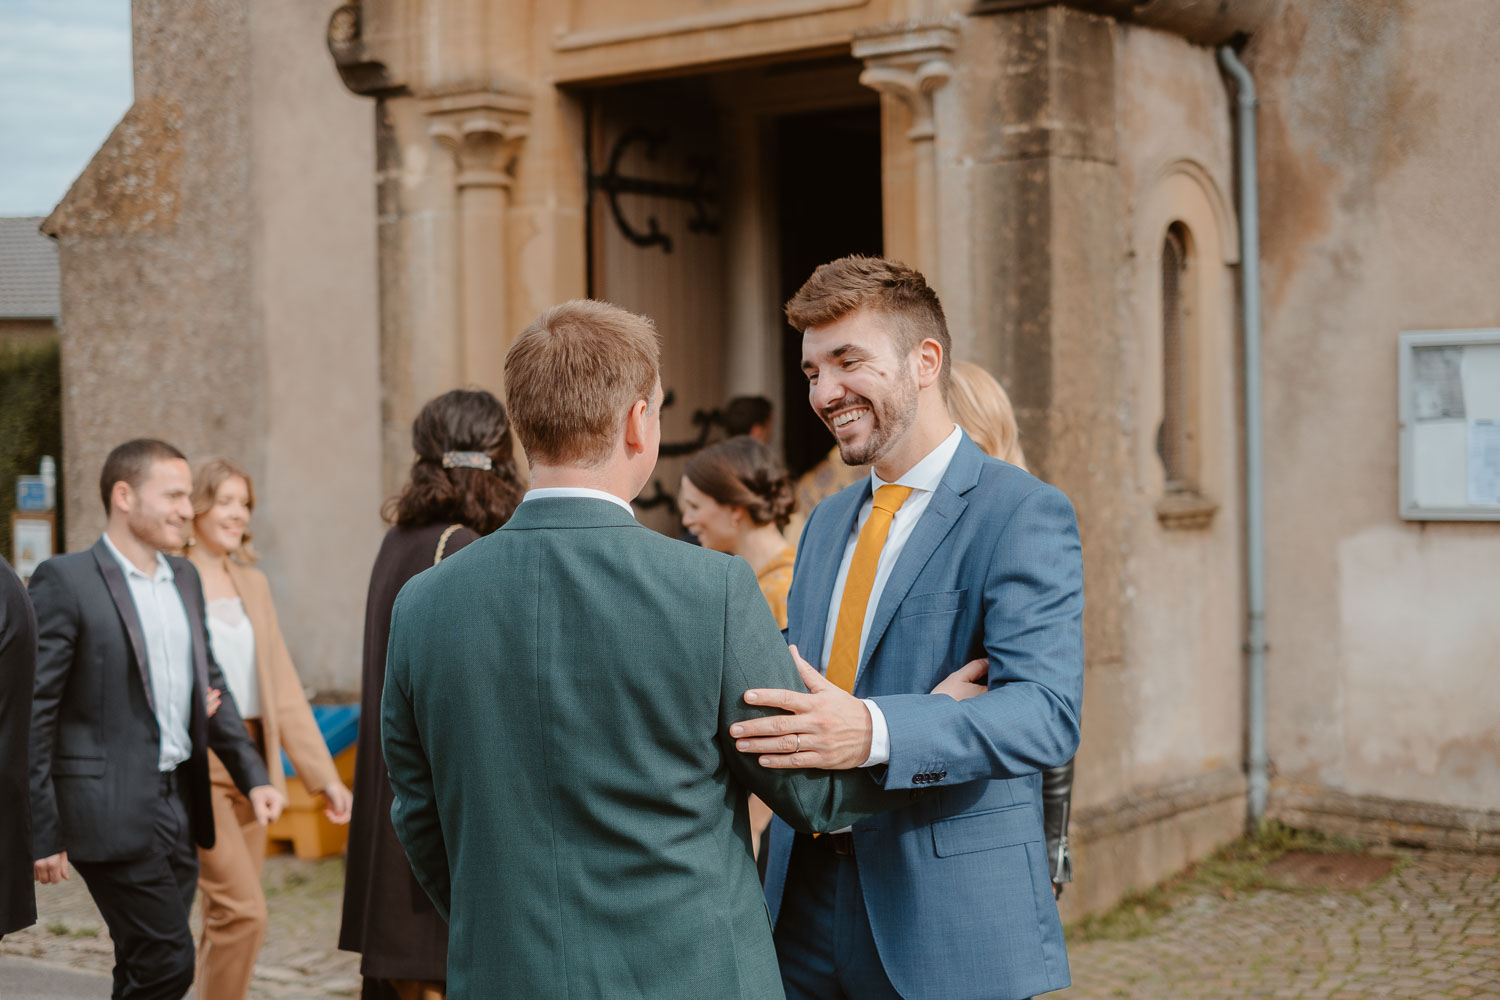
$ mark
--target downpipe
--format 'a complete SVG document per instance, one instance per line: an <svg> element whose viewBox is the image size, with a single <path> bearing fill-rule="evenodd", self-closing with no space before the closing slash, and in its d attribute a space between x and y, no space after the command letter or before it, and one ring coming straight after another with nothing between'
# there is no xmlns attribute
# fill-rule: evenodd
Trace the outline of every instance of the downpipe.
<svg viewBox="0 0 1500 1000"><path fill-rule="evenodd" d="M1237 146L1242 304L1245 448L1245 529L1248 621L1245 648L1247 656L1248 795L1247 824L1251 833L1256 832L1265 818L1269 787L1267 746L1265 568L1262 439L1261 303L1256 114L1258 103L1253 78L1231 46L1218 49L1218 62L1233 82L1237 115Z"/></svg>

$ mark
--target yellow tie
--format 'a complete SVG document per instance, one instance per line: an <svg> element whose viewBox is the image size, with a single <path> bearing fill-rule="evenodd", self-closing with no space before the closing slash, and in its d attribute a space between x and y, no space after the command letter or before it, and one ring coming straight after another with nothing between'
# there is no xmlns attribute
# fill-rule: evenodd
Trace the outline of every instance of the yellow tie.
<svg viewBox="0 0 1500 1000"><path fill-rule="evenodd" d="M895 514L913 491L911 487L884 485L875 490L872 510L859 534L842 595L826 675L829 681L852 693L858 668L861 636L880 556Z"/></svg>

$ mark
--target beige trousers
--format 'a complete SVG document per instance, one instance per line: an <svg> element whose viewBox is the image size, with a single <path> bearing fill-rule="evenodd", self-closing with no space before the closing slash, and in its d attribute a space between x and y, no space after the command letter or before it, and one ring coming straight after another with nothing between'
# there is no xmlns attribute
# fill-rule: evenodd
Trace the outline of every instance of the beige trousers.
<svg viewBox="0 0 1500 1000"><path fill-rule="evenodd" d="M268 917L266 901L261 886L261 874L267 846L266 830L255 819L253 808L220 765L214 768L215 777L211 789L216 835L215 847L199 851L200 869L199 888L202 895L203 927L197 953L196 996L202 1000L243 1000L248 994L255 963L266 935Z"/></svg>

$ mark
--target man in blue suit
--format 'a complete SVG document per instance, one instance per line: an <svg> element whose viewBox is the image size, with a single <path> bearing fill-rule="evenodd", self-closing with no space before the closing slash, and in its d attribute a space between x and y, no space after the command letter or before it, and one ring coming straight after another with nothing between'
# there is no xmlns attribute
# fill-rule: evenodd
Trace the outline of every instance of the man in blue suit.
<svg viewBox="0 0 1500 1000"><path fill-rule="evenodd" d="M926 792L909 808L871 817L842 832L815 838L773 822L766 888L788 998L1016 1000L1069 985L1067 961L1046 858L1040 770L1068 761L1078 745L1083 671L1081 554L1074 511L1062 493L1013 466L988 457L953 423L946 404L950 341L939 300L917 271L879 258L852 257L821 266L786 307L792 326L804 331L802 362L813 407L834 434L846 464L871 464L871 475L815 507L803 532L789 598L789 638L827 678L803 669L810 693L756 689L745 699L789 711L734 726L739 748L767 767L863 768L883 788ZM932 691L949 664L988 657L987 692L960 702Z"/></svg>

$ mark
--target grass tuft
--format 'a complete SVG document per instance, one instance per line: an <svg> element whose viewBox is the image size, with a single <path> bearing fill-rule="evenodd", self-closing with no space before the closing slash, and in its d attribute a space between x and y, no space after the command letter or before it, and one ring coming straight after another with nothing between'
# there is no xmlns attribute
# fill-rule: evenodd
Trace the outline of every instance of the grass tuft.
<svg viewBox="0 0 1500 1000"><path fill-rule="evenodd" d="M1263 820L1255 835L1241 838L1148 889L1131 891L1109 911L1084 917L1066 928L1068 940L1074 943L1101 940L1135 940L1152 932L1158 921L1189 898L1212 894L1228 900L1258 890L1305 891L1301 887L1269 877L1266 870L1273 861L1292 851L1363 854L1369 848L1358 840L1288 827L1274 820Z"/></svg>

